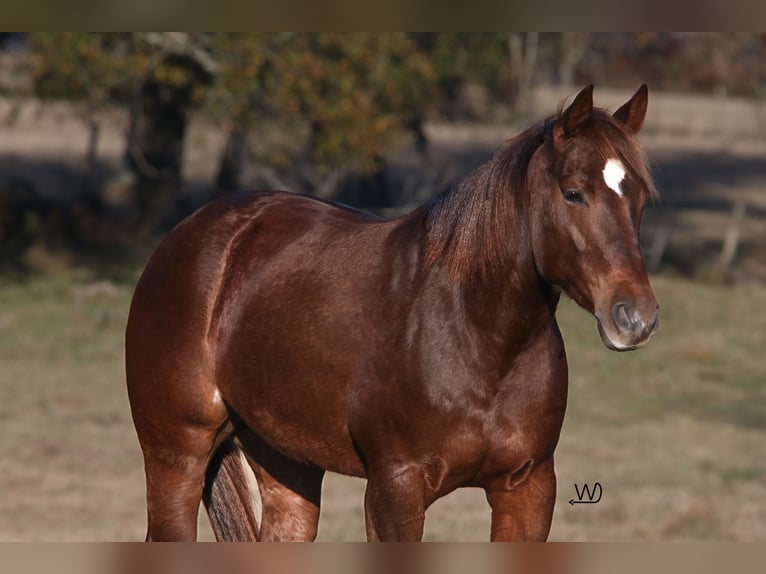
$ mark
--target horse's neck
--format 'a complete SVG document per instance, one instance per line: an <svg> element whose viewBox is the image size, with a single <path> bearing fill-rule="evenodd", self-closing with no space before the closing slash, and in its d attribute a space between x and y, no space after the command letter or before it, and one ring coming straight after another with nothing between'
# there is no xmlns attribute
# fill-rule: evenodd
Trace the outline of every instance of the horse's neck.
<svg viewBox="0 0 766 574"><path fill-rule="evenodd" d="M516 254L515 258L461 286L461 294L467 318L477 330L487 334L487 339L496 341L510 353L513 348L523 345L535 334L549 328L554 318L559 298L559 291L541 279L536 272L532 254L526 251Z"/></svg>
<svg viewBox="0 0 766 574"><path fill-rule="evenodd" d="M488 346L496 345L497 349L487 349L490 355L509 356L516 349L528 343L535 333L550 329L559 299L559 292L540 278L536 270L530 242L526 236L526 229L517 222L518 228L509 233L508 241L513 241L516 247L508 252L508 256L495 262L492 266L477 265L469 277L451 277L446 257L427 273L438 288L453 291L451 300L459 303L457 311L449 320L463 322L466 329L473 331ZM425 219L427 212L424 208L419 208L401 220L398 237L406 239L407 244L423 249L428 242L423 236ZM415 259L423 263L423 254Z"/></svg>
<svg viewBox="0 0 766 574"><path fill-rule="evenodd" d="M499 203L490 206L483 204L484 216L479 218L474 210L466 217L459 211L447 208L447 217L441 217L445 212L437 211L437 234L452 233L447 241L443 235L428 238L434 214L428 204L403 218L399 237L420 237L419 247L426 250L420 259L437 282L453 291L453 300L459 301L463 313L454 319L467 322L466 327L472 329L483 339L511 349L527 343L533 335L551 327L560 293L538 276L529 235L530 187L539 184L533 177L512 190L506 188L507 196L492 198ZM483 194L493 165L486 163L465 180L470 185L461 185L450 194ZM429 268L427 252L430 243L439 246L435 268ZM477 207L457 196L444 195L438 200L454 201L455 205ZM456 235L454 225L483 226L470 229L465 236ZM532 160L531 152L524 165L529 165ZM466 251L467 244L473 246L473 252ZM456 258L451 249L458 249ZM505 228L497 228L499 221ZM437 210L446 208L437 204ZM444 225L445 221L454 226Z"/></svg>
<svg viewBox="0 0 766 574"><path fill-rule="evenodd" d="M530 234L532 213L530 205L531 193L530 188L540 183L533 178L513 190L512 206L502 219L506 227L493 234L493 243L499 247L485 262L479 259L489 253L477 253L473 274L461 283L465 305L482 327L507 336L508 341L548 326L553 319L559 298L559 291L542 279L537 271Z"/></svg>

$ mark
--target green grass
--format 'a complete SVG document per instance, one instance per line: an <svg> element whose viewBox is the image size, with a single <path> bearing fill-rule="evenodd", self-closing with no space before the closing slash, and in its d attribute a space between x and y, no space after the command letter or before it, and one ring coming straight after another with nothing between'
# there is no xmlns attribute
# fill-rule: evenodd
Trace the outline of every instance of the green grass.
<svg viewBox="0 0 766 574"><path fill-rule="evenodd" d="M766 313L760 312L766 305L766 288L755 286L728 287L705 285L682 280L655 279L655 288L661 307L661 329L649 346L634 353L605 353L595 336L594 320L568 300L562 303L559 315L568 353L573 394L578 399L573 407L583 409L578 414L621 425L631 421L665 417L675 413L766 430L766 387L763 383L763 375L766 371Z"/></svg>
<svg viewBox="0 0 766 574"><path fill-rule="evenodd" d="M563 301L559 315L570 364L570 401L557 458L559 496L551 538L571 540L766 539L766 384L766 288L759 286L712 286L679 279L657 278L653 281L662 309L662 328L649 346L634 353L612 353L601 345L593 318L569 301ZM104 275L78 269L48 276L0 278L0 412L4 439L0 443L0 539L35 540L105 540L142 538L145 525L142 463L129 414L123 372L123 332L136 271ZM427 516L427 540L483 540L487 538L489 513L481 490L469 489L437 502ZM362 480L331 476L326 479L320 534L321 539L363 539ZM603 501L586 509L565 504L574 495L573 484L598 480L604 485Z"/></svg>
<svg viewBox="0 0 766 574"><path fill-rule="evenodd" d="M130 287L100 280L85 272L71 272L62 275L0 282L0 385L6 399L0 403L0 416L3 421L3 440L0 447L4 468L0 483L0 539L32 539L123 538L136 532L123 515L124 511L139 519L141 513L123 505L129 500L136 505L141 504L141 462L131 430L122 363L122 338L131 291ZM125 490L132 494L125 501Z"/></svg>

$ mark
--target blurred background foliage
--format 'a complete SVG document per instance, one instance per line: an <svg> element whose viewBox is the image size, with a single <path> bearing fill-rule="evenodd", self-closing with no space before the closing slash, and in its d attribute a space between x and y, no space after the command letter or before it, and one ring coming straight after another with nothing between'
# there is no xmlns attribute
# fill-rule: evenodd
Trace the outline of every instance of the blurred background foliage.
<svg viewBox="0 0 766 574"><path fill-rule="evenodd" d="M356 163L362 169L372 169L374 159L384 153L393 136L423 113L433 98L433 68L426 53L419 50L407 34L342 33L226 34L136 33L118 34L30 34L29 42L34 58L34 89L39 96L72 99L94 105L107 102L131 107L136 115L146 114L146 106L174 106L185 112L212 113L231 124L233 130L250 128L266 118L289 124L302 124L306 131L305 158L321 174L346 163Z"/></svg>
<svg viewBox="0 0 766 574"><path fill-rule="evenodd" d="M403 195L392 181L388 163L392 151L409 145L425 170L429 169L427 122L468 122L519 126L534 119L534 89L540 86L573 87L587 83L626 90L647 81L653 90L761 98L766 94L765 33L166 33L0 33L0 94L15 101L33 97L49 103L67 101L89 131L79 193L51 204L35 183L24 177L0 177L0 237L6 237L1 255L11 259L38 237L48 235L80 243L113 239L117 230L163 231L203 202L224 193L252 187L279 187L375 209L401 207ZM214 175L195 196L189 193L189 182L184 180L184 157L191 120L203 118L225 134ZM99 159L104 113L116 109L128 116L121 166L105 169ZM433 175L417 200L437 191L447 178Z"/></svg>

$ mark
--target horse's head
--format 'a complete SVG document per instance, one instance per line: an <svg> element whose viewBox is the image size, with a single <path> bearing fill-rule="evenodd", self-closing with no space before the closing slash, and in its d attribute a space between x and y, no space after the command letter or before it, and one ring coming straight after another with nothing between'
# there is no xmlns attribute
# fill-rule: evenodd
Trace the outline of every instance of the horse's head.
<svg viewBox="0 0 766 574"><path fill-rule="evenodd" d="M547 141L535 159L538 169L530 200L534 216L531 230L534 255L538 270L545 279L563 290L582 307L595 315L604 345L614 350L630 350L641 346L649 340L659 326L659 307L650 285L639 243L640 219L647 200L655 193L644 155L635 137L643 123L649 94L644 84L633 97L612 115L593 107L592 86L583 89L570 106L553 119Z"/></svg>

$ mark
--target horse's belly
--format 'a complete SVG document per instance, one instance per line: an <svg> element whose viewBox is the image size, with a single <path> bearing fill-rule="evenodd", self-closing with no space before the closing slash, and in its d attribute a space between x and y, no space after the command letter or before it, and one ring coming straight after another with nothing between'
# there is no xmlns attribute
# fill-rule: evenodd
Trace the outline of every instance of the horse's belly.
<svg viewBox="0 0 766 574"><path fill-rule="evenodd" d="M311 312L307 309L297 313L284 313L276 324L263 315L257 320L238 325L236 337L231 337L218 354L217 384L225 400L251 429L284 454L293 459L313 464L334 472L362 476L364 470L353 444L348 427L347 394L350 381L354 376L359 348L348 348L348 336L333 336L332 329L322 328L319 321L309 328L306 322L312 322Z"/></svg>
<svg viewBox="0 0 766 574"><path fill-rule="evenodd" d="M280 452L293 460L311 464L330 471L353 476L364 476L364 469L361 461L355 452L348 432L336 425L328 425L299 413L274 408L274 401L263 400L264 404L260 406L253 405L238 412L247 426Z"/></svg>

